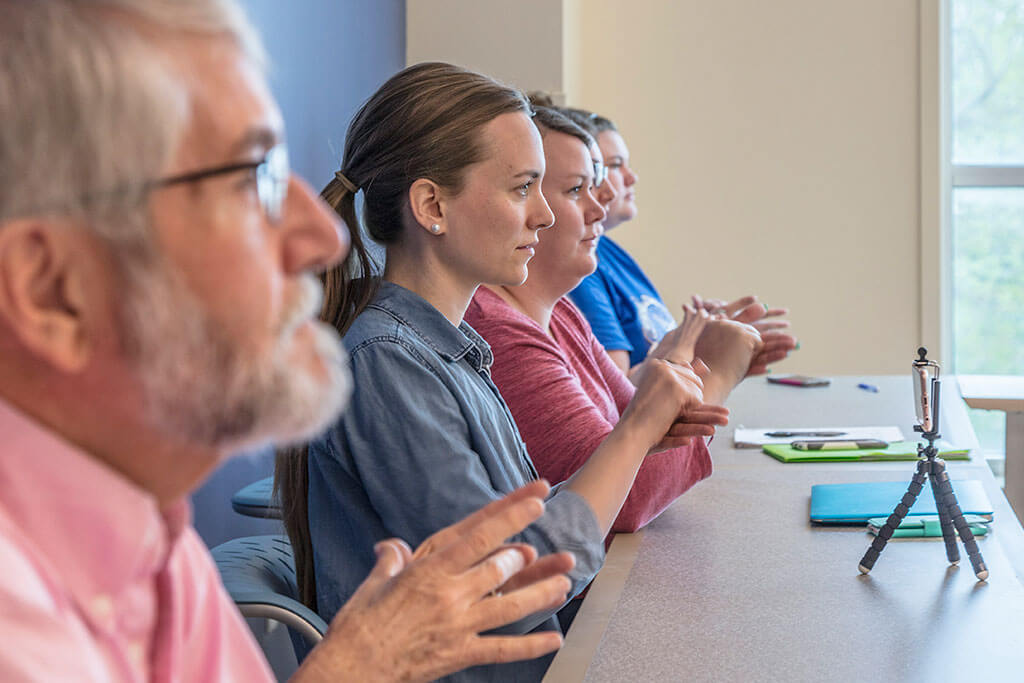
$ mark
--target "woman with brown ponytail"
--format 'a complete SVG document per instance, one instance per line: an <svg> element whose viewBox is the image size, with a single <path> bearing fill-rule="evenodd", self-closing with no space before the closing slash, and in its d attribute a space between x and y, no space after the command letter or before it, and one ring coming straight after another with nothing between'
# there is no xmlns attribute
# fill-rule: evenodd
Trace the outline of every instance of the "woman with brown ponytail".
<svg viewBox="0 0 1024 683"><path fill-rule="evenodd" d="M414 65L391 78L360 108L348 130L341 169L322 194L352 229L352 250L346 262L327 273L323 316L341 331L351 359L354 389L349 409L330 431L310 444L306 456L279 460L279 483L304 598L326 617L333 615L374 566L374 544L395 536L415 547L432 533L538 477L512 417L490 377L491 349L462 318L479 284L513 285L525 281L539 230L550 226L554 218L538 186L546 168L541 140L523 94L480 75L444 63ZM621 420L578 472L548 495L544 515L511 541L532 545L542 556L562 550L573 552L577 565L569 573L574 596L588 584L603 562L603 541L646 455L713 432L713 424L724 424L725 409L702 404L701 379L689 365L659 362L646 372ZM549 658L476 667L453 675L452 680L540 680ZM510 632L559 629L552 613L542 613L505 628ZM387 249L382 276L376 276L358 227ZM362 194L361 222L356 216L355 198Z"/></svg>

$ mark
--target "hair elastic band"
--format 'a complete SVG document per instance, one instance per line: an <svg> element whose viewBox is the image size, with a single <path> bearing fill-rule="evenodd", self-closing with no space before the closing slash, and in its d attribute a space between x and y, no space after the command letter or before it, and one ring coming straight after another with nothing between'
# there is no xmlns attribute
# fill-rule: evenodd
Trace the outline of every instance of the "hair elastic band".
<svg viewBox="0 0 1024 683"><path fill-rule="evenodd" d="M351 181L339 170L334 173L335 177L343 186L349 192L354 195L358 192L359 187Z"/></svg>

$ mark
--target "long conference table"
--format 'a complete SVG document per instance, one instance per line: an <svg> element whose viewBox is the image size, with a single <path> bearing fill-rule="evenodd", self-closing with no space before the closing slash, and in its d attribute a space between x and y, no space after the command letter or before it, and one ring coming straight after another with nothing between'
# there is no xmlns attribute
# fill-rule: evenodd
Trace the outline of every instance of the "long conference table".
<svg viewBox="0 0 1024 683"><path fill-rule="evenodd" d="M995 511L991 532L978 543L991 574L987 582L977 582L962 546L960 567L950 568L940 539L892 539L869 575L861 575L856 566L873 538L862 528L813 526L809 522L810 489L821 482L909 481L916 467L914 461L784 464L756 449L733 448L732 428L898 425L908 440L916 439L910 376L834 377L829 388L800 388L770 384L758 377L745 381L730 397L731 424L720 431L710 446L715 470L639 533L618 535L544 681L575 681L1024 681L1024 532L985 462L973 455L970 461L947 463L953 480L981 479ZM943 438L958 445L978 448L954 377L944 377L941 402ZM862 381L879 387L877 394L857 388Z"/></svg>

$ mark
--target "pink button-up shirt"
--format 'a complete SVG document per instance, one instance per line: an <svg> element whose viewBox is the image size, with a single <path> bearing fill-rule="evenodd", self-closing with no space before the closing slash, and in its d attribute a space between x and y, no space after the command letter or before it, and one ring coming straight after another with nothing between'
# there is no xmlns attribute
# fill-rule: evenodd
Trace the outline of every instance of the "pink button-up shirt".
<svg viewBox="0 0 1024 683"><path fill-rule="evenodd" d="M0 681L269 681L274 679L253 637L223 588L209 553L190 524L190 510L186 500L160 511L154 498L103 464L0 401Z"/></svg>

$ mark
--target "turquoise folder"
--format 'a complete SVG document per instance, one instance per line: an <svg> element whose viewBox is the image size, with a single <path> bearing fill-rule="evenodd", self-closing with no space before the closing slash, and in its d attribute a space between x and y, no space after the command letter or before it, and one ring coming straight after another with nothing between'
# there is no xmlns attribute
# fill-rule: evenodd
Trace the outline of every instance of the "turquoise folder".
<svg viewBox="0 0 1024 683"><path fill-rule="evenodd" d="M810 520L815 523L832 524L864 524L873 517L888 517L907 491L909 479L904 481L839 484L821 484L812 486L811 493ZM953 480L953 488L963 513L977 515L987 520L992 520L993 508L979 480ZM930 484L926 484L909 513L909 516L938 515Z"/></svg>

